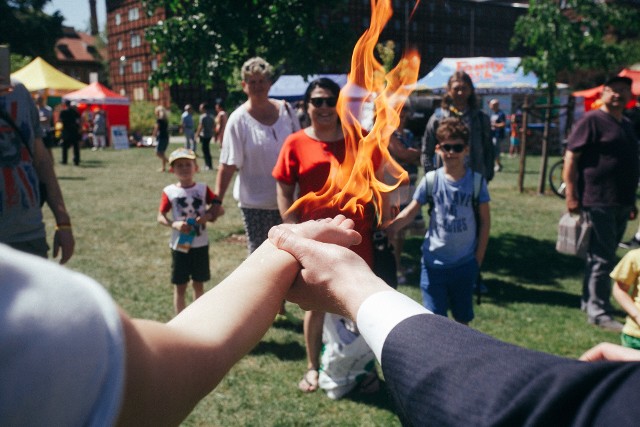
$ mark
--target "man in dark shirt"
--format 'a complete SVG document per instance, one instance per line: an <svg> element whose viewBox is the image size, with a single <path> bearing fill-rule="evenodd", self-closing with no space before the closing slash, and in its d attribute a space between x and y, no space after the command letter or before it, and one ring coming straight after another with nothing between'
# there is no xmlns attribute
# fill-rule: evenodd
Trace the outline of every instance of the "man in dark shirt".
<svg viewBox="0 0 640 427"><path fill-rule="evenodd" d="M616 247L624 232L628 219L636 217L635 196L639 173L637 139L631 123L623 114L624 108L631 98L631 78L616 76L605 82L601 98L603 104L600 109L589 112L578 123L569 137L564 170L564 180L566 184L566 202L568 211L574 213L585 212L593 227L587 256L581 308L587 313L589 323L620 332L622 325L611 316L612 308L610 304L611 284L609 274L614 265Z"/></svg>
<svg viewBox="0 0 640 427"><path fill-rule="evenodd" d="M59 121L63 124L62 135L62 140L63 144L62 149L62 163L67 165L68 159L68 151L69 147L73 147L73 163L77 166L80 162L80 149L79 145L80 137L80 115L68 99L65 103L65 109L60 112Z"/></svg>

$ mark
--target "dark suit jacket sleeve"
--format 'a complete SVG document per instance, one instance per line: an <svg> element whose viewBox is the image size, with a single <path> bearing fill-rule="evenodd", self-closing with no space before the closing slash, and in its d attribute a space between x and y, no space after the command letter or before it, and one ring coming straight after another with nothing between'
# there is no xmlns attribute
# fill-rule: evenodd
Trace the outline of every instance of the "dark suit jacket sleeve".
<svg viewBox="0 0 640 427"><path fill-rule="evenodd" d="M425 314L411 317L398 324L389 334L382 349L381 364L386 382L396 403L399 416L404 425L465 426L523 426L527 425L554 426L577 425L625 426L638 425L640 418L640 406L637 401L640 394L640 363L600 362L582 362L524 349L499 341L440 316Z"/></svg>

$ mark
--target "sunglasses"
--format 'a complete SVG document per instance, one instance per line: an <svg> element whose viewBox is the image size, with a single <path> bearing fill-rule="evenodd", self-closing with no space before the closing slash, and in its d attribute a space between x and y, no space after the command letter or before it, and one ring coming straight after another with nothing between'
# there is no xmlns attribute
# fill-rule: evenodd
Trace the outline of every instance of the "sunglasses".
<svg viewBox="0 0 640 427"><path fill-rule="evenodd" d="M322 106L324 104L328 107L335 107L337 103L337 98L335 97L315 97L310 99L310 103L315 107L318 108Z"/></svg>
<svg viewBox="0 0 640 427"><path fill-rule="evenodd" d="M463 152L465 148L465 144L442 144L444 145L440 145L440 147L443 151L451 153L452 152L459 153Z"/></svg>

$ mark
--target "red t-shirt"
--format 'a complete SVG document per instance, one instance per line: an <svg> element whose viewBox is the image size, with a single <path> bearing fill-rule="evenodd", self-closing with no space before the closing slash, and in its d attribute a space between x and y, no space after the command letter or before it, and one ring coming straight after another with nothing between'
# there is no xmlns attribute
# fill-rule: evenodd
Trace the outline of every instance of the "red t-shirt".
<svg viewBox="0 0 640 427"><path fill-rule="evenodd" d="M322 188L329 175L331 164L331 159L335 158L340 164L345 159L345 143L344 139L332 142L325 142L313 139L302 130L288 136L284 143L277 162L271 175L278 181L290 185L300 184L300 197L310 192L316 192ZM351 248L371 266L373 265L373 248L372 237L374 225L376 224L375 211L372 205L368 204L365 209L364 218L351 217L355 223L355 228L363 237L363 243ZM348 212L340 212L334 208L327 207L326 209L315 209L311 212L303 213L300 218L300 222L310 220L331 217L341 213L350 218ZM373 161L375 167L381 164L380 155L375 155Z"/></svg>

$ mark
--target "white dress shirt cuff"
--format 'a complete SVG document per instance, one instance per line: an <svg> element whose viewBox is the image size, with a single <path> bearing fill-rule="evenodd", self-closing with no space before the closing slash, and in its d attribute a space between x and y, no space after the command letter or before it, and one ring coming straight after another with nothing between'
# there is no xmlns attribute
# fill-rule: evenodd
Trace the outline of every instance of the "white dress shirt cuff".
<svg viewBox="0 0 640 427"><path fill-rule="evenodd" d="M419 314L432 314L427 309L407 296L395 291L385 291L376 293L368 297L361 305L358 311L356 320L358 328L367 343L374 353L378 361L382 364L381 355L383 346L386 339L391 330L402 321L412 316Z"/></svg>

